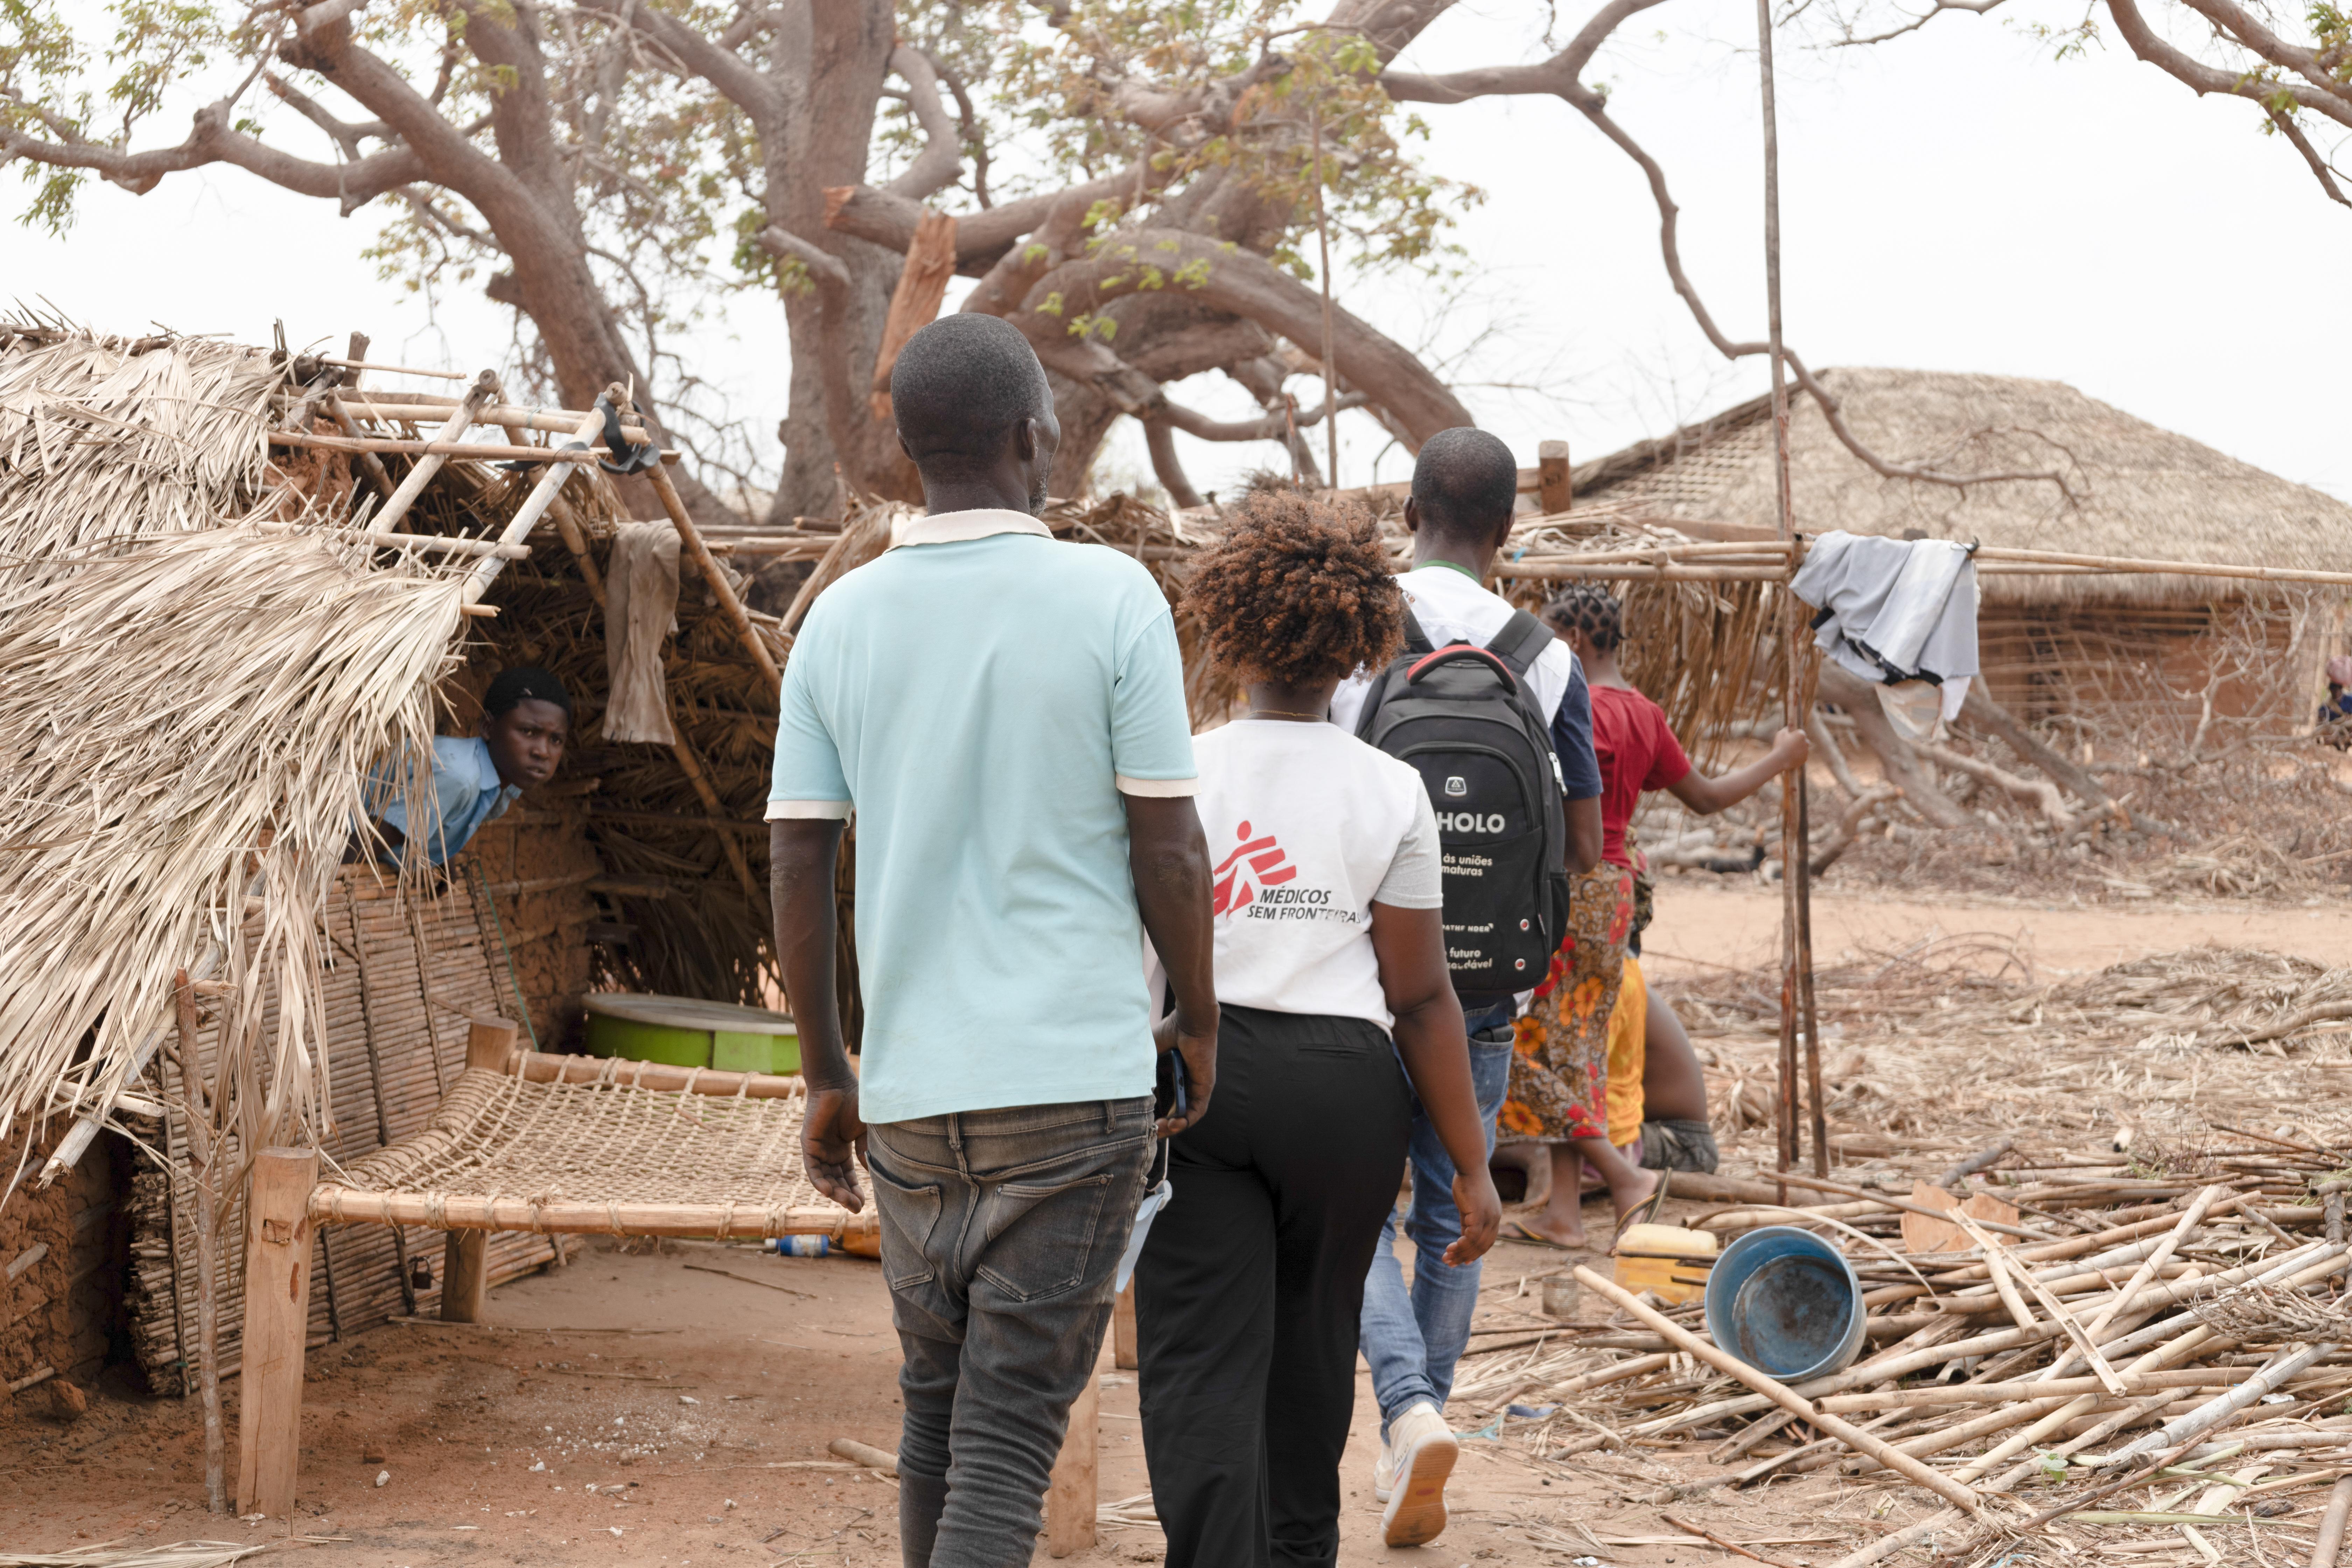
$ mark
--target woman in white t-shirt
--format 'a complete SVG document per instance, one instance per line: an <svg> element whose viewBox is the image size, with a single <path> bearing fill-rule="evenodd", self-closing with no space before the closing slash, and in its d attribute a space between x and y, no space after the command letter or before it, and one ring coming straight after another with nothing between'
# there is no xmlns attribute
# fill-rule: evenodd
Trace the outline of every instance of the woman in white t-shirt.
<svg viewBox="0 0 2352 1568"><path fill-rule="evenodd" d="M1297 490L1257 489L1230 510L1227 537L1198 564L1183 607L1201 623L1212 659L1246 690L1246 712L1195 739L1201 816L1213 870L1214 966L1221 1016L1216 1092L1204 1117L1170 1145L1174 1198L1151 1228L1136 1273L1143 1436L1169 1568L1333 1563L1338 1550L1339 1468L1352 1414L1363 1279L1402 1173L1416 1091L1453 1155L1464 1231L1446 1261L1465 1265L1490 1247L1500 1217L1469 1070L1466 1039L1444 952L1438 829L1420 774L1325 720L1334 687L1360 666L1380 668L1402 645L1401 600L1370 518L1356 507L1342 514ZM1399 1488L1397 1507L1433 1511L1427 1535L1443 1527L1443 1466L1429 1488Z"/></svg>

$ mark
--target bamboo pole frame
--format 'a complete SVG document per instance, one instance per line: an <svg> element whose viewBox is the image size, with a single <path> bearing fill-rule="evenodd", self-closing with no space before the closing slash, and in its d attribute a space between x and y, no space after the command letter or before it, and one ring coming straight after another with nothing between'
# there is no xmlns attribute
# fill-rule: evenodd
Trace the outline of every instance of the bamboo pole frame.
<svg viewBox="0 0 2352 1568"><path fill-rule="evenodd" d="M390 533L443 464L446 455L427 453L420 458L371 522L368 532L375 534ZM458 443L475 421L477 411L495 395L496 381L490 373L485 370L475 378L471 387L434 439L445 443ZM302 445L336 442L338 438L306 436L289 444ZM279 432L276 436L290 436L296 433Z"/></svg>
<svg viewBox="0 0 2352 1568"><path fill-rule="evenodd" d="M555 463L588 466L599 463L602 455L590 448L541 447L519 444L478 443L440 438L414 440L376 437L342 437L282 430L269 432L270 444L324 449L362 455L387 454L415 456L441 462L452 458L488 462ZM675 449L662 453L664 463L677 460ZM601 429L601 416L589 415L583 418L596 421L593 429Z"/></svg>

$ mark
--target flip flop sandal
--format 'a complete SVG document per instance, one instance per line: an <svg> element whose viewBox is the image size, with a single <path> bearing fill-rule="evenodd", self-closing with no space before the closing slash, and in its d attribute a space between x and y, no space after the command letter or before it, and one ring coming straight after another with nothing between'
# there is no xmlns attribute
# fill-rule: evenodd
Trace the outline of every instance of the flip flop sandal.
<svg viewBox="0 0 2352 1568"><path fill-rule="evenodd" d="M1498 1229L1497 1238L1563 1251L1579 1251L1583 1249L1570 1247L1534 1232L1519 1220L1505 1220Z"/></svg>

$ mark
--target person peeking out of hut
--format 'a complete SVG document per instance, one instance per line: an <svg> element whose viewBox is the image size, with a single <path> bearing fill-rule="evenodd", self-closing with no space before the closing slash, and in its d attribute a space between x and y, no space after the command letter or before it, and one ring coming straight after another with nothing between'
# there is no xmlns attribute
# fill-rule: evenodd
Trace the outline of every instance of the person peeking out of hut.
<svg viewBox="0 0 2352 1568"><path fill-rule="evenodd" d="M1500 1218L1464 1023L1445 953L1441 840L1433 804L1418 770L1324 720L1336 687L1360 668L1381 668L1402 647L1402 599L1371 516L1355 503L1330 504L1287 486L1259 486L1227 509L1224 538L1196 565L1181 607L1202 626L1211 660L1245 692L1244 710L1193 740L1213 867L1220 1089L1213 1107L1171 1151L1171 1199L1149 1233L1137 1269L1136 1305L1145 1451L1169 1568L1333 1563L1339 1547L1340 1466L1353 1415L1359 1330L1366 1278L1402 1177L1417 1101L1451 1157L1461 1232L1444 1255L1449 1267L1468 1268L1490 1247Z"/></svg>
<svg viewBox="0 0 2352 1568"><path fill-rule="evenodd" d="M1673 1169L1713 1168L1716 1149L1707 1126L1704 1077L1684 1031L1668 1008L1649 1006L1637 958L1647 899L1637 895L1636 863L1626 835L1643 793L1665 789L1698 816L1718 813L1806 760L1809 746L1802 730L1782 728L1762 758L1717 778L1694 769L1659 707L1626 679L1619 658L1624 637L1622 604L1599 584L1577 584L1545 605L1542 619L1576 656L1591 684L1594 748L1601 776L1602 858L1592 907L1607 915L1580 925L1521 1027L1511 1089L1500 1121L1507 1141L1549 1164L1549 1192L1540 1211L1506 1228L1523 1238L1574 1247L1584 1244L1582 1166L1594 1164L1616 1201L1619 1226L1653 1215ZM1629 1173L1655 1184L1648 1203L1628 1205Z"/></svg>
<svg viewBox="0 0 2352 1568"><path fill-rule="evenodd" d="M797 1023L808 1094L802 1145L816 1189L854 1212L864 1205L854 1156L862 1152L873 1183L882 1263L902 1351L899 1524L902 1560L936 1568L995 1568L1029 1562L1071 1404L1093 1377L1124 1254L1145 1199L1154 1145L1210 1109L1219 1022L1212 972L1209 856L1192 799L1198 785L1177 633L1159 583L1120 551L1055 540L1038 517L1061 432L1045 374L1021 331L996 316L966 312L939 319L910 337L892 365L889 393L899 443L919 471L928 508L880 557L835 581L813 604L784 670L769 811L777 954ZM855 810L855 953L864 1010L859 1072L850 1069L836 988L836 855ZM1166 964L1176 1006L1156 1028L1140 959L1146 934ZM1155 1068L1165 1059L1171 1105L1155 1113Z"/></svg>
<svg viewBox="0 0 2352 1568"><path fill-rule="evenodd" d="M460 852L483 825L501 815L524 788L546 784L561 763L568 739L572 700L557 678L542 668L519 666L502 670L491 680L484 698L480 732L473 737L436 737L429 777L420 796L397 795L385 778L372 781L372 792L385 801L376 814L376 827L391 854L405 861L421 848L427 863L442 867ZM430 819L420 826L412 820L411 808L429 805Z"/></svg>

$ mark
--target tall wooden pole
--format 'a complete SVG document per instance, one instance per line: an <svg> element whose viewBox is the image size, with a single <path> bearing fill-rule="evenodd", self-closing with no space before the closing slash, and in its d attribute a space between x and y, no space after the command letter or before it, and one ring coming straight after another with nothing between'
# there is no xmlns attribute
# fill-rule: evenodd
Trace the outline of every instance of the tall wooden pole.
<svg viewBox="0 0 2352 1568"><path fill-rule="evenodd" d="M1339 487L1336 374L1334 361L1334 310L1330 258L1323 191L1322 143L1319 100L1311 110L1317 221L1322 290L1321 311L1321 355L1326 398L1325 408L1328 459L1328 485L1335 491Z"/></svg>
<svg viewBox="0 0 2352 1568"><path fill-rule="evenodd" d="M1782 798L1783 925L1779 1076L1780 1088L1778 1170L1790 1170L1801 1155L1799 1069L1799 1041L1802 1041L1803 1068L1812 1109L1813 1162L1817 1174L1827 1174L1828 1154L1820 1074L1818 1031L1812 1023L1808 801L1804 769L1800 765L1784 778ZM1795 543L1789 447L1789 405L1783 348L1777 125L1770 0L1757 0L1764 158L1764 236L1777 517L1783 540ZM1808 629L1793 595L1782 588L1780 616L1785 653L1784 724L1802 729L1809 695L1806 670Z"/></svg>

